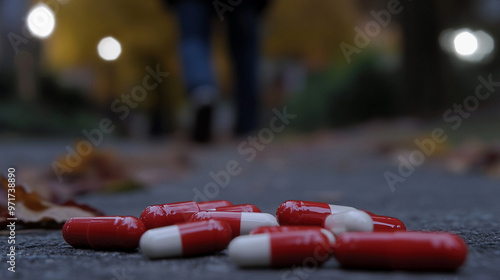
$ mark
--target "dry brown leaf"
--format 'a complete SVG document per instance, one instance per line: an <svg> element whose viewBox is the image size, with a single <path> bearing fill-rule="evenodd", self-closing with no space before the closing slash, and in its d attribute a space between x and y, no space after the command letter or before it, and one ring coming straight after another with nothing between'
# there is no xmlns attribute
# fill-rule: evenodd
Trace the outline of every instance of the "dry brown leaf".
<svg viewBox="0 0 500 280"><path fill-rule="evenodd" d="M28 205L32 209L36 211L42 211L48 208L48 206L43 204L43 200L39 197L37 193L34 192L28 193L22 186L16 185L15 200L18 202L22 202ZM6 178L2 176L1 179L2 184L6 191L8 188L8 183L7 178Z"/></svg>
<svg viewBox="0 0 500 280"><path fill-rule="evenodd" d="M103 213L89 206L78 204L73 201L69 201L63 204L54 204L42 198L35 192L27 192L25 188L20 185L16 185L15 190L15 216L17 219L16 224L24 224L33 227L41 228L48 227L60 226L69 219L77 216L82 217L101 216ZM4 210L0 214L0 228L4 228L7 223L7 218L10 217L8 211ZM4 190L8 190L8 182L6 178L1 175L1 182ZM2 208L6 209L6 205L2 205Z"/></svg>

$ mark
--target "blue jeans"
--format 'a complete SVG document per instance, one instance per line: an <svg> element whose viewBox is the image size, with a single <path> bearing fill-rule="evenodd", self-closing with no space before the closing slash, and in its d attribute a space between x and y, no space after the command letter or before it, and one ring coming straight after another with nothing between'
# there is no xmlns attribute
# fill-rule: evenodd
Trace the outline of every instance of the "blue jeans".
<svg viewBox="0 0 500 280"><path fill-rule="evenodd" d="M257 77L259 40L258 35L258 9L251 4L243 3L224 13L224 18L227 22L229 49L233 67L233 73L235 89L234 96L236 108L236 122L235 133L244 134L256 129L258 121L258 103L257 90L258 84ZM216 18L216 11L211 1L180 1L176 8L180 30L180 49L184 80L188 93L201 86L210 86L217 87L211 54L211 19Z"/></svg>

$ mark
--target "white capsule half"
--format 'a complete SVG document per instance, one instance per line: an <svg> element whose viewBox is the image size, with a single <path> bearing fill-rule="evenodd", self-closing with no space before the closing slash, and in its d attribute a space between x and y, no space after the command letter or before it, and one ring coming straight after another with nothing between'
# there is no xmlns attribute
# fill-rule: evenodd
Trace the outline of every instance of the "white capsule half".
<svg viewBox="0 0 500 280"><path fill-rule="evenodd" d="M248 235L252 230L262 226L279 226L279 225L276 219L273 215L267 213L249 212L242 212L241 215L240 231L240 235Z"/></svg>
<svg viewBox="0 0 500 280"><path fill-rule="evenodd" d="M324 227L332 232L336 235L346 232L356 231L373 232L373 221L371 217L366 213L362 211L358 210L343 212L327 216L324 222Z"/></svg>
<svg viewBox="0 0 500 280"><path fill-rule="evenodd" d="M232 240L228 247L228 254L232 262L241 267L266 267L270 265L271 261L271 242L269 234L258 234L256 235L251 235L239 236Z"/></svg>
<svg viewBox="0 0 500 280"><path fill-rule="evenodd" d="M182 245L181 234L177 225L172 225L174 226L170 226L153 229L146 231L142 236L140 240L140 248L144 255L152 259L174 257L181 256L183 251Z"/></svg>

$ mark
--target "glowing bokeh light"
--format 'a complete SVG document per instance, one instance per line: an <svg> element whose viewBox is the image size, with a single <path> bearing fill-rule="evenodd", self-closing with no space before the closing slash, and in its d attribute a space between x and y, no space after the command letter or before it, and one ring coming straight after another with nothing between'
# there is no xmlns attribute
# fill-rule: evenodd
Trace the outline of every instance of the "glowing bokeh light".
<svg viewBox="0 0 500 280"><path fill-rule="evenodd" d="M106 37L100 40L97 48L99 56L103 59L109 61L116 60L120 55L122 50L121 45L115 38L111 37Z"/></svg>
<svg viewBox="0 0 500 280"><path fill-rule="evenodd" d="M27 25L28 29L33 36L40 38L47 38L53 31L55 27L55 16L53 12L47 5L43 4L38 4L31 9L28 14L27 19Z"/></svg>
<svg viewBox="0 0 500 280"><path fill-rule="evenodd" d="M455 36L453 42L455 51L458 55L467 56L474 54L477 51L478 47L478 41L476 36L472 33L468 31L462 31Z"/></svg>

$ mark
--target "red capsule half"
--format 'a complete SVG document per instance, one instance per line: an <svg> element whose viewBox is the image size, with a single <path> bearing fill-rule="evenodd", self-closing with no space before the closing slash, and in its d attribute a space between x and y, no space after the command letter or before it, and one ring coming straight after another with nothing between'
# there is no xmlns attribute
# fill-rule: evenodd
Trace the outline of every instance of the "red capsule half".
<svg viewBox="0 0 500 280"><path fill-rule="evenodd" d="M256 212L260 213L261 211L257 206L250 204L243 204L241 205L235 205L220 207L215 208L214 211L231 212Z"/></svg>
<svg viewBox="0 0 500 280"><path fill-rule="evenodd" d="M312 265L317 266L327 261L331 253L330 242L326 236L319 231L315 230L304 230L302 231L297 231L279 232L240 236L234 239L229 245L228 250L228 254L231 260L237 265L241 267L284 267L296 265L304 265L302 266Z"/></svg>
<svg viewBox="0 0 500 280"><path fill-rule="evenodd" d="M255 229L250 232L249 235L280 232L301 231L305 231L309 230L318 231L325 235L329 240L331 244L335 244L335 238L334 233L324 228L315 226L264 226Z"/></svg>
<svg viewBox="0 0 500 280"><path fill-rule="evenodd" d="M78 217L72 218L65 223L62 231L62 235L65 241L70 245L77 248L89 248L105 250L132 250L138 247L140 238L146 229L143 223L138 219L134 217L124 216L111 216L109 217Z"/></svg>
<svg viewBox="0 0 500 280"><path fill-rule="evenodd" d="M219 207L223 207L233 205L228 200L217 200L215 201L209 201L197 203L193 201L180 202L149 206L142 212L140 218L148 230L149 229L167 226L176 224L186 222L191 215L198 212Z"/></svg>
<svg viewBox="0 0 500 280"><path fill-rule="evenodd" d="M219 252L227 247L232 238L232 234L231 227L225 222L213 220L203 221L187 223L152 229L143 234L140 240L140 246L141 250L147 257L152 259L185 256L183 257Z"/></svg>
<svg viewBox="0 0 500 280"><path fill-rule="evenodd" d="M142 213L139 219L143 222L147 229L162 227L172 225L179 223L185 222L192 214L201 211L197 203L192 201L188 201L186 202L171 203L159 205L153 205L146 208Z"/></svg>
<svg viewBox="0 0 500 280"><path fill-rule="evenodd" d="M278 208L276 214L277 219L280 225L306 225L321 226L324 220L323 216L316 214L332 214L354 210L358 210L352 207L346 206L331 205L326 203L290 200L281 204Z"/></svg>
<svg viewBox="0 0 500 280"><path fill-rule="evenodd" d="M405 231L407 230L403 222L396 218L384 216L375 215L371 215L373 222L374 227L373 231L376 232L382 232L401 231Z"/></svg>
<svg viewBox="0 0 500 280"><path fill-rule="evenodd" d="M465 262L467 254L467 247L463 240L458 236L453 234L441 232L410 232L401 231L397 232L379 232L375 233L357 232L349 232L338 236L334 247L334 255L342 267L351 268L380 269L405 270L454 270L458 268Z"/></svg>
<svg viewBox="0 0 500 280"><path fill-rule="evenodd" d="M385 216L381 216L365 210L360 210L370 215L372 218L374 226L374 230L375 232L396 231L406 231L406 228L403 222L396 218Z"/></svg>

